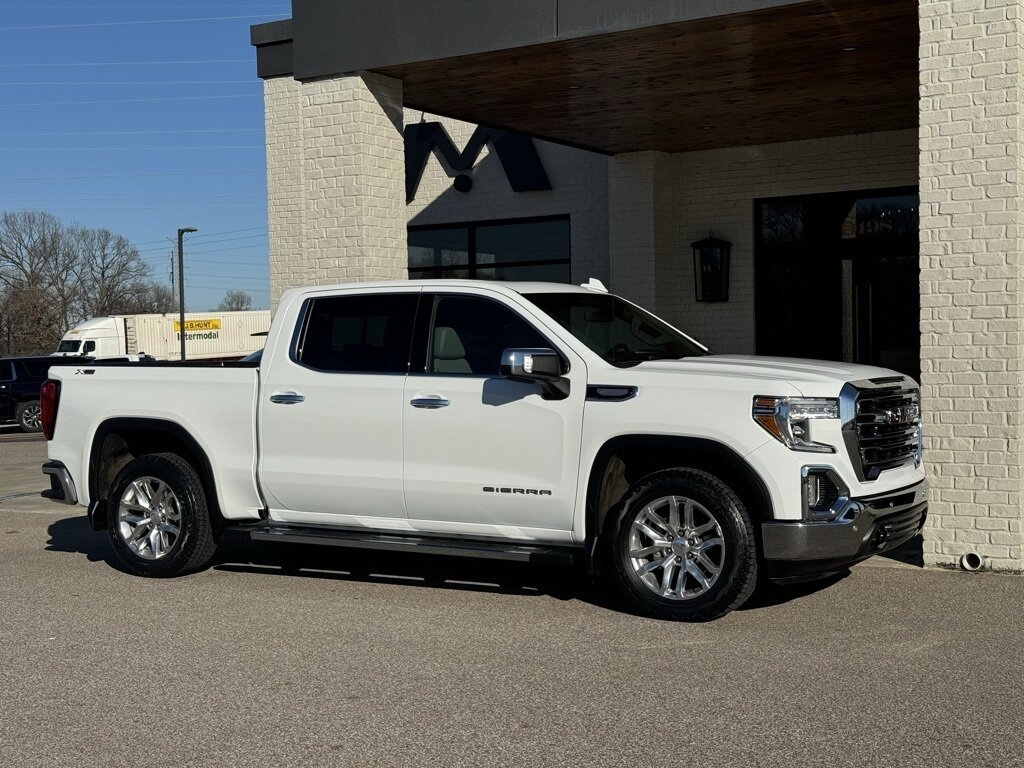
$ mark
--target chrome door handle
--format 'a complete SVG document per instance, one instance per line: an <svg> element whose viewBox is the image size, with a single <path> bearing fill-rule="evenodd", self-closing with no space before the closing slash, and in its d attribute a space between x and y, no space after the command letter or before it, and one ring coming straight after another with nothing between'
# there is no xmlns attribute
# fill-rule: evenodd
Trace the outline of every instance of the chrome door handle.
<svg viewBox="0 0 1024 768"><path fill-rule="evenodd" d="M295 404L302 403L305 399L303 395L295 392L282 392L278 393L275 393L270 396L270 402L277 404Z"/></svg>
<svg viewBox="0 0 1024 768"><path fill-rule="evenodd" d="M429 397L416 397L410 401L412 407L424 409L437 409L449 406L450 402L447 398L437 396Z"/></svg>

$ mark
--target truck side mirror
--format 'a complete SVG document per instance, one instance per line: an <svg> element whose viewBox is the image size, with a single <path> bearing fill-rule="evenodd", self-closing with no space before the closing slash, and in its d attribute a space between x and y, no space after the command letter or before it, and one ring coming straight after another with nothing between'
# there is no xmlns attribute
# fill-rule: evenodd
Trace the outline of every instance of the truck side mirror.
<svg viewBox="0 0 1024 768"><path fill-rule="evenodd" d="M560 357L554 350L546 348L510 348L504 350L498 373L504 378L515 381L541 384L542 394L545 399L565 399L569 393L569 381L562 376L562 365Z"/></svg>

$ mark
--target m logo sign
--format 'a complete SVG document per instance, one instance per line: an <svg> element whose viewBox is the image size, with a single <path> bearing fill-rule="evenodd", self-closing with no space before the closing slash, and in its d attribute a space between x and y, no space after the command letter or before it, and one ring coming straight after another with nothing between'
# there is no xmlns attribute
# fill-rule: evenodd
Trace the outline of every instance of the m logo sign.
<svg viewBox="0 0 1024 768"><path fill-rule="evenodd" d="M455 174L454 187L457 191L468 192L472 187L472 179L467 172L471 170L484 146L489 145L497 156L513 190L518 192L551 190L551 185L532 140L529 136L478 126L464 150L459 152L444 127L438 122L422 122L406 126L404 132L407 204L413 200L430 155L435 152Z"/></svg>

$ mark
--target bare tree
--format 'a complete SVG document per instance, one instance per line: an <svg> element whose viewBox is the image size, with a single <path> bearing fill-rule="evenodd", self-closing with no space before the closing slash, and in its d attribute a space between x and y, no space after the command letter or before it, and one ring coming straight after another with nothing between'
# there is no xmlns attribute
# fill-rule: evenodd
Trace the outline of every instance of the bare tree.
<svg viewBox="0 0 1024 768"><path fill-rule="evenodd" d="M103 316L123 312L125 307L136 303L140 294L145 292L151 274L149 266L142 260L137 250L122 235L116 235L105 229L94 230L77 227L68 230L77 251L76 265L82 305L80 314L85 317Z"/></svg>
<svg viewBox="0 0 1024 768"><path fill-rule="evenodd" d="M252 298L246 291L232 289L228 290L224 298L217 307L218 311L246 311L252 309Z"/></svg>
<svg viewBox="0 0 1024 768"><path fill-rule="evenodd" d="M51 351L70 326L90 317L113 314L144 312L168 312L178 308L173 293L163 285L152 281L150 268L126 239L105 229L92 229L75 225L65 226L53 214L37 211L3 213L0 217L0 349L13 354Z"/></svg>
<svg viewBox="0 0 1024 768"><path fill-rule="evenodd" d="M163 284L154 282L148 282L138 291L132 300L126 302L118 312L128 314L134 313L145 314L154 313L159 314L176 312L178 308L178 299L174 291L169 287Z"/></svg>

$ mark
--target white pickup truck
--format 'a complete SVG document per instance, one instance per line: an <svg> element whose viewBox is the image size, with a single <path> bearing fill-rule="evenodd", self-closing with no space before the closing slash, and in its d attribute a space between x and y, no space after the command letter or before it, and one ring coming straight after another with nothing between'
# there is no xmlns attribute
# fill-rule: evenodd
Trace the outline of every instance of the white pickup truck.
<svg viewBox="0 0 1024 768"><path fill-rule="evenodd" d="M840 363L718 355L632 303L592 286L421 280L294 289L283 295L260 362L216 364L146 363L53 368L42 390L42 421L48 444L49 499L86 506L93 529L107 531L118 559L142 576L167 577L203 569L213 556L218 538L228 528L261 540L549 562L581 562L615 586L635 610L666 619L702 620L722 615L746 601L760 575L780 581L829 573L905 542L922 527L927 510L917 385L890 370Z"/></svg>

